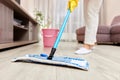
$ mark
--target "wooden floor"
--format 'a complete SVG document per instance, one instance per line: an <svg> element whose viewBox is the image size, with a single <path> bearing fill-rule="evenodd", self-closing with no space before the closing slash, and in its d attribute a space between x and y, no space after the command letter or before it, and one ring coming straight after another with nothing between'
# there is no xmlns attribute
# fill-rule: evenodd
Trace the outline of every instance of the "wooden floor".
<svg viewBox="0 0 120 80"><path fill-rule="evenodd" d="M79 70L79 69L70 68L46 65L41 64L25 63L20 62L12 63L11 60L12 59L16 57L22 56L26 54L38 54L42 52L49 53L50 51L50 49L48 48L44 48L38 43L22 47L14 49L1 52L0 53L0 80L120 80L120 46L110 45L100 45L96 46L96 48L91 54L87 55L75 55L74 52L76 50L82 45L75 42L61 42L57 50L56 55L59 56L66 56L75 57L84 58L89 62L90 66L88 71Z"/></svg>

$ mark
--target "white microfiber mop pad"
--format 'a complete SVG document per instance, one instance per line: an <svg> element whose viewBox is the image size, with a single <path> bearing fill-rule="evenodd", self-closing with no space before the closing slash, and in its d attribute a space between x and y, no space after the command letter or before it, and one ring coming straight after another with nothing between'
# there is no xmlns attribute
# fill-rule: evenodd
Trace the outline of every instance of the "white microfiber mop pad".
<svg viewBox="0 0 120 80"><path fill-rule="evenodd" d="M87 70L88 70L89 65L87 61L83 59L77 58L63 57L53 57L53 59L52 60L48 60L47 57L49 57L45 54L27 54L29 55L25 55L25 56L12 59L13 62L20 61L32 62L41 63L50 64L62 66L67 66L80 69Z"/></svg>

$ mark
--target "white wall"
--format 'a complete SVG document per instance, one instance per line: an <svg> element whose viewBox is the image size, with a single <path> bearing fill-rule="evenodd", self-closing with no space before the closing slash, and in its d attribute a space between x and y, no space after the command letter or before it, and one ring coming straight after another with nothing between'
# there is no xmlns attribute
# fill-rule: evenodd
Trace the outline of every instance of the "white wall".
<svg viewBox="0 0 120 80"><path fill-rule="evenodd" d="M105 5L105 10L104 8L105 13L105 17L104 20L105 18L105 23L106 25L110 25L112 21L112 20L114 17L115 16L120 15L120 0L104 0L105 4L104 7Z"/></svg>
<svg viewBox="0 0 120 80"><path fill-rule="evenodd" d="M34 0L21 0L21 5L33 18L34 16Z"/></svg>

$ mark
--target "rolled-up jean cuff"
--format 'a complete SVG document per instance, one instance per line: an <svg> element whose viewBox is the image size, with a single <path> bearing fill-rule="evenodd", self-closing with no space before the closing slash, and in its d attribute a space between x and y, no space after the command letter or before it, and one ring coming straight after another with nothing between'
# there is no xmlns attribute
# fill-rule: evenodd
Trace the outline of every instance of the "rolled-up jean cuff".
<svg viewBox="0 0 120 80"><path fill-rule="evenodd" d="M96 42L89 42L91 41L87 42L89 41L86 42L85 40L84 44L93 45L95 45Z"/></svg>

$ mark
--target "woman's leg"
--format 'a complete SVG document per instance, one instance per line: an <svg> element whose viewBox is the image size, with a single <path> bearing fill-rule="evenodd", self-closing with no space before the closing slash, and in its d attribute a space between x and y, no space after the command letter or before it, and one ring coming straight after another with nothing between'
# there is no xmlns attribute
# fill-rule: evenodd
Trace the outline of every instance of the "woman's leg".
<svg viewBox="0 0 120 80"><path fill-rule="evenodd" d="M102 4L103 0L88 0L88 3L86 11L86 26L85 35L85 39L84 44L93 45L95 44L96 40L97 31L98 27L99 19L99 14L100 8Z"/></svg>
<svg viewBox="0 0 120 80"><path fill-rule="evenodd" d="M96 41L96 37L98 26L99 18L99 14L100 8L102 4L102 1L104 0L84 0L85 2L84 10L85 16L85 22L86 26L85 35L85 39L84 44L82 49L81 47L79 51L78 49L75 53L80 54L86 54L91 52L92 51L91 48L95 45Z"/></svg>

